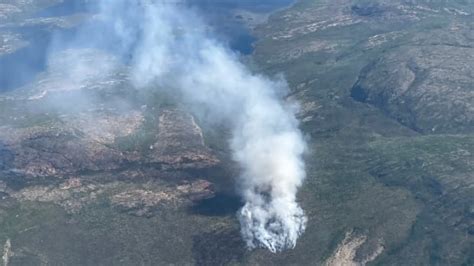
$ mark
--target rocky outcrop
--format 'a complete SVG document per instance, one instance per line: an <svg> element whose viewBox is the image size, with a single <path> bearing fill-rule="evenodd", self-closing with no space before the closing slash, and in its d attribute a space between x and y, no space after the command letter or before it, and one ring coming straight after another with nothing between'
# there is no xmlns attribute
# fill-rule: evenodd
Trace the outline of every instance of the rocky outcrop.
<svg viewBox="0 0 474 266"><path fill-rule="evenodd" d="M91 139L83 138L80 132L66 127L62 128L57 125L52 127L8 128L4 127L0 132L0 138L4 143L4 153L11 154L10 159L6 158L2 159L2 163L7 165L4 170L28 177L43 177L54 176L59 177L81 171L89 171L110 170L119 168L121 164L125 162L125 157L120 151L110 148Z"/></svg>
<svg viewBox="0 0 474 266"><path fill-rule="evenodd" d="M203 180L199 180L195 181L186 181L182 184L175 186L159 189L151 187L124 191L124 192L111 196L111 204L120 210L136 216L141 216L150 217L155 215L159 212L161 208L175 208L186 205L189 205L202 200L214 197L214 190L213 186L210 182Z"/></svg>
<svg viewBox="0 0 474 266"><path fill-rule="evenodd" d="M131 110L125 113L114 111L102 111L95 113L87 112L74 115L64 115L59 121L53 122L47 126L16 127L4 125L0 131L0 170L33 178L38 177L60 177L86 171L107 171L120 169L130 164L147 164L160 165L164 170L195 169L208 169L216 166L220 162L217 158L204 143L201 129L196 123L192 115L176 109L162 111L159 117L159 123L156 127L155 142L146 151L128 150L122 150L116 144L117 140L131 137L140 130L144 122L143 112Z"/></svg>
<svg viewBox="0 0 474 266"><path fill-rule="evenodd" d="M214 196L213 184L200 178L195 170L207 169L216 166L220 161L205 144L202 131L192 115L182 110L171 108L147 107L146 102L131 85L124 66L114 57L106 53L91 49L69 49L61 52L50 59L46 70L38 75L33 82L16 90L0 95L0 123L0 170L5 180L0 183L0 199L7 198L17 202L37 202L54 204L61 207L68 213L77 213L85 207L101 200L108 202L116 209L133 215L150 217L155 215L163 209L178 208L191 205ZM144 150L141 146L151 141Z"/></svg>
<svg viewBox="0 0 474 266"><path fill-rule="evenodd" d="M11 197L21 202L26 201L31 201L56 204L62 207L69 213L75 213L82 209L86 205L96 201L98 196L104 193L105 189L112 185L83 184L80 178L71 178L57 186L30 186L20 190L11 192Z"/></svg>
<svg viewBox="0 0 474 266"><path fill-rule="evenodd" d="M357 256L357 253L360 248L367 240L367 236L359 234L357 234L353 232L347 232L344 239L342 241L337 247L331 256L326 261L324 265L327 266L363 266L370 262L374 260L384 251L384 247L380 244L373 250L371 254L361 256ZM364 257L361 259L356 257Z"/></svg>
<svg viewBox="0 0 474 266"><path fill-rule="evenodd" d="M192 168L196 169L205 168L209 168L215 166L219 161L204 144L203 134L201 129L197 124L193 116L187 113L174 108L169 110L165 110L160 114L158 128L157 142L150 147L152 151L150 155L152 162L156 162L163 163L169 167L176 169L181 168Z"/></svg>
<svg viewBox="0 0 474 266"><path fill-rule="evenodd" d="M11 240L9 239L7 239L6 242L3 247L3 254L2 258L3 262L3 266L8 266L9 264L10 257L14 256L13 255L13 252L11 250Z"/></svg>
<svg viewBox="0 0 474 266"><path fill-rule="evenodd" d="M60 206L68 213L76 213L88 205L97 202L100 198L105 199L118 210L137 216L143 216L150 217L155 215L163 209L174 209L185 206L189 206L199 202L202 200L214 197L214 187L212 183L204 180L197 180L191 181L185 180L178 184L171 184L159 181L153 181L142 184L127 184L126 182L118 181L103 183L84 181L82 177L72 177L57 185L43 185L29 186L19 190L13 190L6 188L3 190L12 198L20 202L30 201L35 202L51 203Z"/></svg>

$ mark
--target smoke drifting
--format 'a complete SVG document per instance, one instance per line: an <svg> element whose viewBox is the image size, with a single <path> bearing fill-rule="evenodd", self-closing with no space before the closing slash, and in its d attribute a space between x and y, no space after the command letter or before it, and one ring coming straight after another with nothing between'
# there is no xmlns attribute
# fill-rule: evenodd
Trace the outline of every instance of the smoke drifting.
<svg viewBox="0 0 474 266"><path fill-rule="evenodd" d="M230 144L234 159L243 167L239 182L239 188L245 204L238 214L242 235L249 248L263 247L275 252L294 247L298 238L305 230L306 220L303 211L296 202L296 194L305 177L304 164L301 157L306 147L294 115L295 107L284 103L281 98L288 85L282 80L272 80L266 77L251 73L239 60L239 56L217 41L210 30L194 11L181 2L138 0L133 1L117 0L102 0L99 5L99 13L98 18L108 34L97 35L94 27L84 27L81 36L96 36L102 47L114 47L114 52L119 53L120 57L129 59L132 82L137 88L162 88L171 89L183 95L185 101L196 109L205 108L211 111L212 119L231 124L233 135Z"/></svg>

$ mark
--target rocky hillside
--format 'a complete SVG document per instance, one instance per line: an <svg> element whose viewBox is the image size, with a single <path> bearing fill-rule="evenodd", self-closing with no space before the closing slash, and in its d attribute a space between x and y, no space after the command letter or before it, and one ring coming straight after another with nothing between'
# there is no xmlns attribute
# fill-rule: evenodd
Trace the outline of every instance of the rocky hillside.
<svg viewBox="0 0 474 266"><path fill-rule="evenodd" d="M289 9L272 17L269 23L256 29L260 38L256 46L255 60L268 73L285 73L292 87L292 98L301 101L300 116L304 130L311 135L311 153L308 157L309 178L299 197L310 214L309 230L295 250L276 260L282 264L295 263L337 265L469 265L474 261L473 177L473 70L474 39L472 34L474 3L467 1L310 1L302 0ZM254 259L261 263L271 257L261 254Z"/></svg>
<svg viewBox="0 0 474 266"><path fill-rule="evenodd" d="M473 93L472 88L473 72L472 57L474 53L473 16L472 4L466 2L448 1L441 3L428 1L338 1L331 3L323 1L313 4L302 0L293 11L285 13L266 26L259 29L264 38L260 42L261 51L257 52L257 56L263 57L260 61L272 67L283 67L296 62L302 62L301 68L296 67L288 71L292 81L303 87L320 68L332 69L333 67L354 62L350 67L357 67L358 76L350 75L352 86L351 95L355 100L371 104L381 109L387 114L411 129L425 133L450 133L473 132ZM318 8L307 8L308 4Z"/></svg>
<svg viewBox="0 0 474 266"><path fill-rule="evenodd" d="M88 14L64 12L61 16L52 17L42 11L60 1L3 1L0 5L0 222L0 260L6 265L286 265L472 265L474 261L474 97L472 85L474 81L474 1L380 0L302 0L258 23L249 22L258 40L253 54L244 60L257 71L271 75L284 73L292 90L287 100L300 102L299 118L308 143L307 178L297 198L308 217L308 227L295 249L276 254L263 250L247 251L241 239L235 214L242 204L234 189L233 178L240 172L228 154L228 131L222 126L205 124L172 93L162 90L140 90L132 88L126 65L107 51L86 47L72 47L49 54L48 49L54 36L68 38L78 24L91 19ZM251 14L236 9L235 14ZM20 76L18 69L28 69Z"/></svg>

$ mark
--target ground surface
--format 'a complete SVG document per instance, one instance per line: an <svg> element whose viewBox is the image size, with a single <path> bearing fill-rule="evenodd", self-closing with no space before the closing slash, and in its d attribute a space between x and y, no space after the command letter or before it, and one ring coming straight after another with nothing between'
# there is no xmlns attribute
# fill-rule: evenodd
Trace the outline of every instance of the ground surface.
<svg viewBox="0 0 474 266"><path fill-rule="evenodd" d="M285 73L292 91L288 98L301 101L300 121L310 147L306 158L308 177L298 197L309 218L307 230L294 249L277 255L264 250L247 251L241 240L235 214L241 204L233 189L233 181L239 170L230 160L226 144L228 131L203 124L171 95L130 90L126 68L111 55L94 49L67 49L48 62L39 57L28 76L11 84L4 74L19 66L16 59L40 47L43 43L31 43L36 31L48 32L58 28L67 30L88 17L80 14L68 14L60 18L38 18L33 15L56 1L5 1L0 4L0 48L1 84L7 91L0 93L0 243L1 259L5 265L137 265L176 264L223 265L227 264L290 265L474 265L474 34L474 1L402 1L302 0L289 9L274 14L262 24L249 22L259 39L252 57L247 60L252 67L268 74ZM88 74L88 79L77 82L63 70L71 61L102 57L101 75ZM88 99L74 106L60 104L73 99Z"/></svg>

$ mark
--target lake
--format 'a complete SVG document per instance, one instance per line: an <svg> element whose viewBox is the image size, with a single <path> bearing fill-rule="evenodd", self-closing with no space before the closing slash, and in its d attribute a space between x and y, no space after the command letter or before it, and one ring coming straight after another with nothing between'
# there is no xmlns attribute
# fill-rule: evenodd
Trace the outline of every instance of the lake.
<svg viewBox="0 0 474 266"><path fill-rule="evenodd" d="M187 2L190 6L197 9L207 21L215 30L222 41L227 43L234 50L246 55L251 54L253 50L252 44L256 41L255 37L249 31L239 20L235 19L234 12L237 10L243 10L262 14L266 14L279 9L283 8L292 4L295 0L195 0ZM66 1L60 4L51 7L41 11L36 15L41 17L50 16L65 16L80 12L87 12L90 8L90 4L86 4L87 1Z"/></svg>

